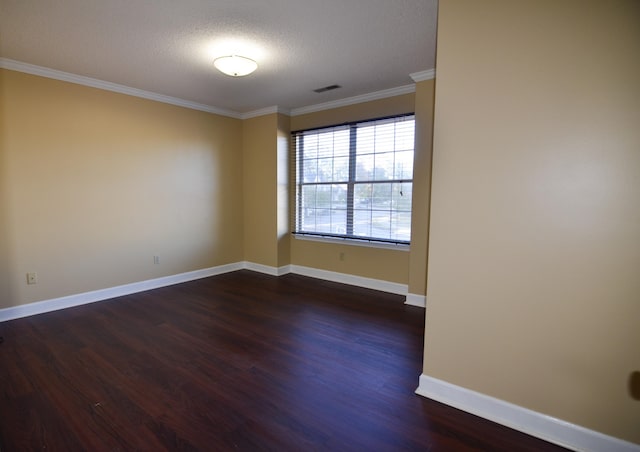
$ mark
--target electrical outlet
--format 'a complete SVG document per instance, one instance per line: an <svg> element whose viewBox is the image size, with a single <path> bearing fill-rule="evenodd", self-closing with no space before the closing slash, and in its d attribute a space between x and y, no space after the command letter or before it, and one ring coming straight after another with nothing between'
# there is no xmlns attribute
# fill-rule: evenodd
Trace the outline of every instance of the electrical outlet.
<svg viewBox="0 0 640 452"><path fill-rule="evenodd" d="M339 259L340 261L344 261L345 259L345 254L344 252L340 252L339 255Z"/></svg>
<svg viewBox="0 0 640 452"><path fill-rule="evenodd" d="M159 256L154 256L153 259L155 265L156 263L156 265L160 263L160 259Z"/></svg>
<svg viewBox="0 0 640 452"><path fill-rule="evenodd" d="M37 283L37 274L34 272L30 272L28 273L27 274L27 284L32 285Z"/></svg>

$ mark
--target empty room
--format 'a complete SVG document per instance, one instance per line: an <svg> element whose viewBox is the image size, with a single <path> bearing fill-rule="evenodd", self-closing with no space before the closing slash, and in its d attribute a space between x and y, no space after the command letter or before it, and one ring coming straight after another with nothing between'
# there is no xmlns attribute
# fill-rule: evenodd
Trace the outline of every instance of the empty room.
<svg viewBox="0 0 640 452"><path fill-rule="evenodd" d="M0 451L56 450L489 451L640 451L640 2L634 0L480 1L468 0L254 0L160 1L0 0Z"/></svg>

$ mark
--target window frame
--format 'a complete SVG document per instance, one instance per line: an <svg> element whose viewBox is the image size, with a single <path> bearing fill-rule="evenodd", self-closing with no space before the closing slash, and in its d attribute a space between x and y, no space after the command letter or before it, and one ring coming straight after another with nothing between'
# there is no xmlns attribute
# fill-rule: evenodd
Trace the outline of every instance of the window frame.
<svg viewBox="0 0 640 452"><path fill-rule="evenodd" d="M380 237L355 235L354 230L353 216L356 209L354 203L356 185L371 184L410 184L413 190L413 182L415 155L415 112L407 113L339 124L295 131L291 132L291 147L294 188L291 221L291 230L294 237L316 241L341 242L365 246L373 246L387 248L408 249L411 239L411 218L413 214L413 208L412 201L409 210L409 240ZM395 141L392 152L395 158L397 152L412 151L411 178L406 177L385 179L374 177L368 180L358 180L356 174L357 148L357 132L359 127L365 127L387 121L394 124L408 120L413 120L413 144L410 149L396 149ZM346 181L333 179L323 182L304 182L304 151L299 146L304 137L325 131L334 133L341 130L349 130L349 147L348 158L349 164L348 177ZM330 186L338 184L347 186L347 194L345 228L345 234L329 232L302 230L302 216L300 212L304 209L302 191L303 186ZM390 216L395 212L404 212L401 210L389 209ZM336 148L332 148L332 162L336 157L334 153ZM370 208L369 212L374 212L374 208ZM373 155L380 155L374 151ZM393 221L390 217L390 226Z"/></svg>

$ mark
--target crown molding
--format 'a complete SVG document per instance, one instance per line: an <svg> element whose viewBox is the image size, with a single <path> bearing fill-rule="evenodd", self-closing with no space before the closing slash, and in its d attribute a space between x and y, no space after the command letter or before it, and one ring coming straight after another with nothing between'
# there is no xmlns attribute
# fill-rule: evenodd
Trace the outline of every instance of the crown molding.
<svg viewBox="0 0 640 452"><path fill-rule="evenodd" d="M415 92L415 85L407 85L399 87L370 93L318 104L292 109L290 113L291 116L295 116L336 108L357 104L361 103Z"/></svg>
<svg viewBox="0 0 640 452"><path fill-rule="evenodd" d="M173 105L239 119L241 119L241 114L234 111L219 108L182 99L147 91L101 80L56 70L5 58L0 58L0 68L11 70L77 84L114 92Z"/></svg>
<svg viewBox="0 0 640 452"><path fill-rule="evenodd" d="M277 106L272 106L244 113L240 114L240 119L244 119L243 120L265 115L276 113L278 113L286 115L290 115L290 111L281 107Z"/></svg>
<svg viewBox="0 0 640 452"><path fill-rule="evenodd" d="M427 70L413 73L409 74L415 83L428 80L435 79L435 75L436 73L435 69L431 69Z"/></svg>
<svg viewBox="0 0 640 452"><path fill-rule="evenodd" d="M0 57L0 68L44 77L91 87L187 108L243 120L274 113L279 113L290 116L295 116L367 102L411 93L415 92L415 84L407 85L327 102L288 110L277 106L273 106L243 113L185 100L97 79L56 70L10 59ZM418 82L435 78L435 69L410 74L414 82Z"/></svg>

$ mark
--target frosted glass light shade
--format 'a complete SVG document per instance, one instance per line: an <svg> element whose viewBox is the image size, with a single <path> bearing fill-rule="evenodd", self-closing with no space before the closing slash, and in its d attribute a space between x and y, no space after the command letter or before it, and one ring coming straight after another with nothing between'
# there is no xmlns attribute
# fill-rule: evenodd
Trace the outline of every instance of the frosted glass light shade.
<svg viewBox="0 0 640 452"><path fill-rule="evenodd" d="M219 70L225 74L235 77L245 76L253 72L257 69L257 63L253 60L249 58L237 55L230 55L217 58L214 61L214 66Z"/></svg>

